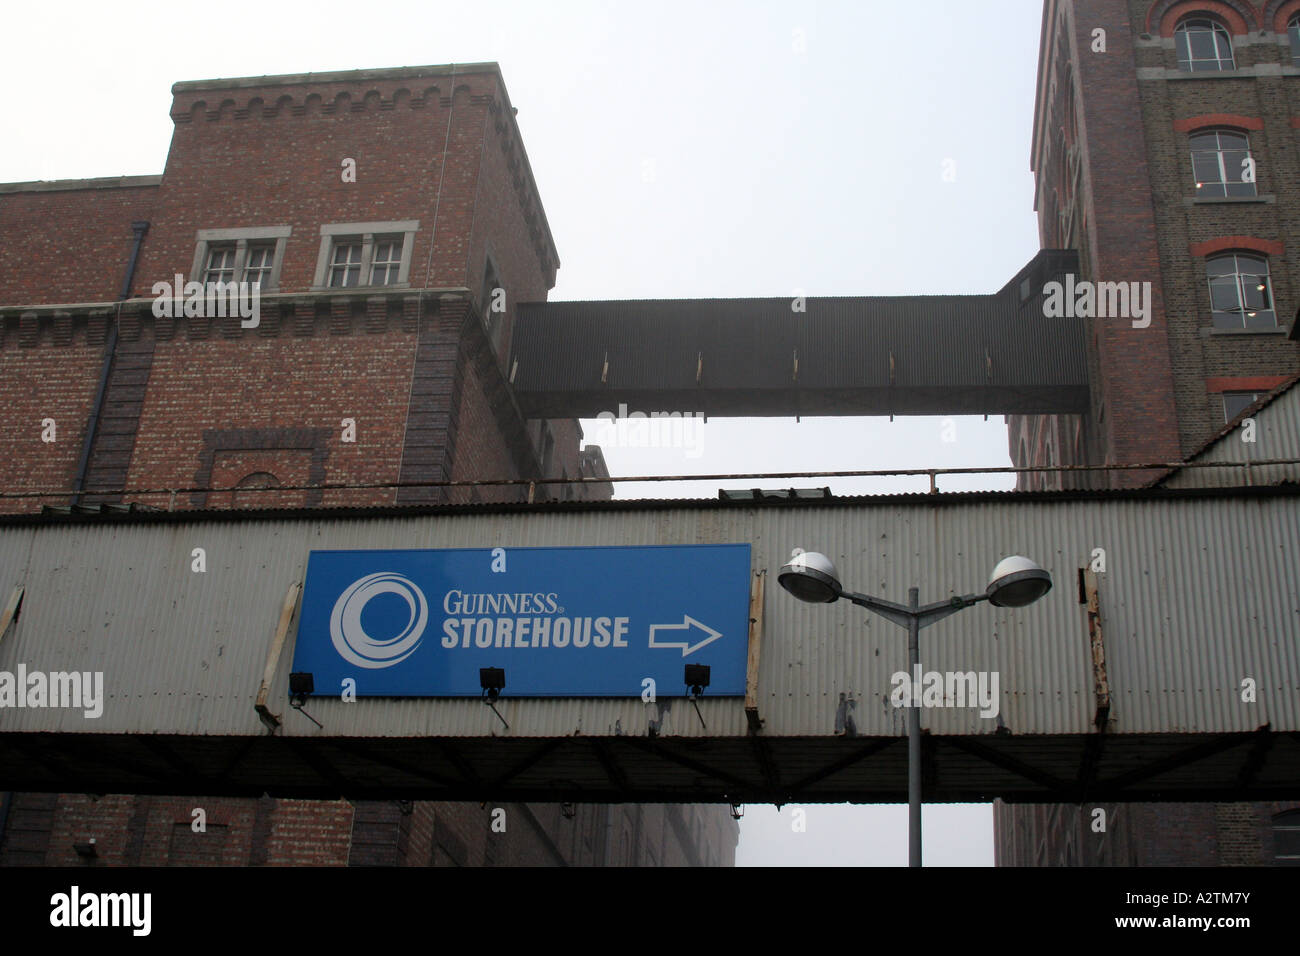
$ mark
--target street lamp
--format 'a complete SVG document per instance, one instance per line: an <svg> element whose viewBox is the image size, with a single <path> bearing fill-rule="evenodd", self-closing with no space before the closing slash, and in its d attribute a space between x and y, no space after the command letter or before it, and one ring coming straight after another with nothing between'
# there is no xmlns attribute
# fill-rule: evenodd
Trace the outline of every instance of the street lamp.
<svg viewBox="0 0 1300 956"><path fill-rule="evenodd" d="M790 561L782 567L778 577L779 584L797 598L808 603L832 603L843 597L909 630L909 677L919 672L919 630L961 610L986 600L998 607L1025 607L1046 594L1052 586L1050 573L1030 559L1022 556L1007 557L996 564L984 593L961 596L921 607L918 602L918 587L909 588L909 605L903 605L843 589L833 563L823 554L796 549ZM909 866L921 866L921 793L920 702L913 693L908 718Z"/></svg>

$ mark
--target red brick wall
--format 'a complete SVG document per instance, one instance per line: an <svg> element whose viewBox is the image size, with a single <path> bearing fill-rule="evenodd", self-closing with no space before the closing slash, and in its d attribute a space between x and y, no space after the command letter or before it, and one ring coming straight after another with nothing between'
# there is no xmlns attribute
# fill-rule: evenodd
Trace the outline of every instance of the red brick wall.
<svg viewBox="0 0 1300 956"><path fill-rule="evenodd" d="M46 343L22 348L16 328L0 340L0 490L7 492L66 489L72 488L102 362L102 347L86 344L84 330L71 344L59 347ZM11 513L39 510L40 504L67 504L67 499L0 498L0 512ZM43 421L49 417L55 421L55 442L42 442Z"/></svg>
<svg viewBox="0 0 1300 956"><path fill-rule="evenodd" d="M127 485L136 488L182 488L194 486L203 454L210 446L204 433L278 429L320 429L325 452L325 480L332 483L392 483L398 478L416 336L397 327L375 334L357 330L346 334L262 335L250 328L236 338L193 339L183 336L156 344ZM270 471L284 485L307 483L311 454L305 450L234 450L217 456L209 479L212 487L230 486L251 472ZM325 491L321 505L393 503L394 489L362 491ZM302 492L248 496L241 506L306 504ZM343 442L343 419L355 419L355 443ZM167 495L139 496L139 500L166 507ZM208 500L208 507L229 506L229 493ZM187 497L178 506L190 506Z"/></svg>
<svg viewBox="0 0 1300 956"><path fill-rule="evenodd" d="M0 303L9 306L52 303L108 302L117 300L135 237L130 222L151 220L159 187L145 186L125 188L97 188L0 194Z"/></svg>
<svg viewBox="0 0 1300 956"><path fill-rule="evenodd" d="M480 101L496 87L493 74L455 76L456 98L451 108L451 76L355 83L342 82L176 93L172 110L176 126L156 213L140 268L143 285L191 271L198 229L286 225L294 227L286 245L280 288L283 292L304 292L312 285L324 223L420 220L412 253L411 286L465 286L467 239L474 212L475 183L486 103ZM343 182L341 162L347 157L356 160L356 182ZM437 216L437 244L431 261L429 243ZM443 146L449 146L444 170Z"/></svg>

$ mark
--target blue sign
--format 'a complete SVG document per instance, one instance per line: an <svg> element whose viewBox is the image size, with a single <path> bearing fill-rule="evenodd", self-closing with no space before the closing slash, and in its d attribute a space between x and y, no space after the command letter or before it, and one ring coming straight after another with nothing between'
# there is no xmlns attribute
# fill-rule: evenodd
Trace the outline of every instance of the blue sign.
<svg viewBox="0 0 1300 956"><path fill-rule="evenodd" d="M309 557L292 671L312 673L316 695L338 696L352 678L357 696L450 697L481 696L480 667L503 668L506 697L590 696L641 697L651 677L658 697L685 694L684 664L710 666L709 696L744 695L749 627L750 545L744 544L682 546L462 549L440 550L312 551Z"/></svg>

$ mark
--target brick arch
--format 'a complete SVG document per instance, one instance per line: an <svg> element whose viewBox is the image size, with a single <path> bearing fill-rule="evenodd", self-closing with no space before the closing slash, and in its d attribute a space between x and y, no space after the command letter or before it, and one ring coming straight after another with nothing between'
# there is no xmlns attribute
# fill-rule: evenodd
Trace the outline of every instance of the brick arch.
<svg viewBox="0 0 1300 956"><path fill-rule="evenodd" d="M277 476L268 471L253 471L241 478L233 487L238 490L279 488L282 483Z"/></svg>
<svg viewBox="0 0 1300 956"><path fill-rule="evenodd" d="M1276 240L1270 240L1247 236L1227 236L1190 244L1189 251L1193 257L1206 257L1222 252L1251 251L1270 256L1282 256L1284 249L1283 242Z"/></svg>
<svg viewBox="0 0 1300 956"><path fill-rule="evenodd" d="M1175 132L1193 132L1205 129L1216 128L1229 128L1247 131L1263 131L1264 123L1262 119L1235 114L1219 113L1201 115L1175 120L1173 126Z"/></svg>
<svg viewBox="0 0 1300 956"><path fill-rule="evenodd" d="M1300 0L1268 0L1264 7L1263 23L1271 25L1274 32L1279 33L1285 33L1290 19L1300 11Z"/></svg>
<svg viewBox="0 0 1300 956"><path fill-rule="evenodd" d="M1161 37L1172 37L1177 23L1186 17L1199 13L1218 18L1234 36L1248 34L1252 28L1258 28L1258 21L1254 9L1243 0L1158 0L1148 11L1144 29L1149 35L1158 32Z"/></svg>

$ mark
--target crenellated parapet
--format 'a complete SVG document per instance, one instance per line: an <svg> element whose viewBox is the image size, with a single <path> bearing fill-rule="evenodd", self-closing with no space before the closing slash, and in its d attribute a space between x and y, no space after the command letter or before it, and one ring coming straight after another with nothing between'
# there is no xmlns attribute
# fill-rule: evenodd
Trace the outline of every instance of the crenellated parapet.
<svg viewBox="0 0 1300 956"><path fill-rule="evenodd" d="M418 331L421 317L432 318L449 305L468 301L468 290L455 288L419 291L404 290L382 293L368 291L301 294L270 294L262 296L256 325L236 314L218 315L156 315L154 297L129 299L118 303L85 303L0 309L0 349L103 346L113 321L117 323L120 341L138 341L142 336L162 341L222 338L339 335L371 335L397 331L414 334Z"/></svg>

